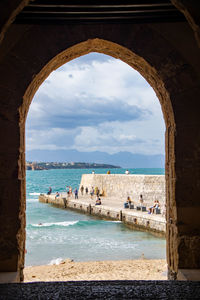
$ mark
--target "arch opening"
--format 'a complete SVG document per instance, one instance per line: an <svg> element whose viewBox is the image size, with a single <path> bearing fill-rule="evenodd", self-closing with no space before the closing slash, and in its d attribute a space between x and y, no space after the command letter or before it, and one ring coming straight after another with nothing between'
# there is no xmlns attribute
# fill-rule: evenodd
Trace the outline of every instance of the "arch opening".
<svg viewBox="0 0 200 300"><path fill-rule="evenodd" d="M92 51L91 50L91 52L92 52ZM101 53L102 53L102 52L101 51ZM66 53L65 54L66 56ZM77 56L77 53L76 54ZM130 54L129 55L130 57ZM75 205L75 204L74 203L74 205Z"/></svg>

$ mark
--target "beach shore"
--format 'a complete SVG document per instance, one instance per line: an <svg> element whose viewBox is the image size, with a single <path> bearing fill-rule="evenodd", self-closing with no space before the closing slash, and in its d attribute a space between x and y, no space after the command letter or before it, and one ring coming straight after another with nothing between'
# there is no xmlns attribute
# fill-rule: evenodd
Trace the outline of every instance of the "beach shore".
<svg viewBox="0 0 200 300"><path fill-rule="evenodd" d="M93 280L167 280L167 267L166 260L162 259L152 260L143 259L135 260L107 261L75 262L67 259L62 261L59 265L47 265L27 267L24 270L24 282L47 281L70 281Z"/></svg>

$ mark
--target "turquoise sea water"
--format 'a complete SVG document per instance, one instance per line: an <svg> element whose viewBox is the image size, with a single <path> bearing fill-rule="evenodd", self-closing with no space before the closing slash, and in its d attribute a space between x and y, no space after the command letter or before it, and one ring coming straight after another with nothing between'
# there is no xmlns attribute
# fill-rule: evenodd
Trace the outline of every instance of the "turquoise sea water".
<svg viewBox="0 0 200 300"><path fill-rule="evenodd" d="M140 258L143 252L146 258L165 258L165 239L157 237L150 233L129 229L120 222L100 220L94 217L54 207L38 202L38 197L40 193L47 193L49 185L53 188L53 192L65 192L66 185L71 185L73 189L79 186L82 174L91 173L91 169L64 169L60 170L27 171L27 208L26 213L27 219L26 236L26 246L27 252L25 262L27 266L34 265L49 264L54 262L58 262L62 259L67 258L73 259L76 261L104 260L112 260L135 259ZM129 169L132 174L164 174L164 169ZM120 173L124 174L125 169L112 169L110 173ZM94 173L106 173L108 169L96 169ZM37 224L42 223L42 226Z"/></svg>

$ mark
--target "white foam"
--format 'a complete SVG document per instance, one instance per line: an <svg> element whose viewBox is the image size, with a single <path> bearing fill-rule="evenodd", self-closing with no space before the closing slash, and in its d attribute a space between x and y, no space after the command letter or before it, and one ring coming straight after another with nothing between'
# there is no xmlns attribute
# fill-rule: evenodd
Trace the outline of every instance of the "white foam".
<svg viewBox="0 0 200 300"><path fill-rule="evenodd" d="M63 226L68 227L66 226L71 226L79 222L80 221L66 221L62 222L58 222L46 223L30 224L34 227L49 227L54 225L57 226Z"/></svg>
<svg viewBox="0 0 200 300"><path fill-rule="evenodd" d="M108 221L106 222L117 223L122 223L122 221Z"/></svg>
<svg viewBox="0 0 200 300"><path fill-rule="evenodd" d="M58 265L64 260L61 258L57 258L52 260L51 260L49 264L47 265Z"/></svg>
<svg viewBox="0 0 200 300"><path fill-rule="evenodd" d="M34 192L33 193L29 193L29 195L40 195L40 193Z"/></svg>
<svg viewBox="0 0 200 300"><path fill-rule="evenodd" d="M38 202L38 201L37 197L36 199L32 198L27 199L27 202Z"/></svg>

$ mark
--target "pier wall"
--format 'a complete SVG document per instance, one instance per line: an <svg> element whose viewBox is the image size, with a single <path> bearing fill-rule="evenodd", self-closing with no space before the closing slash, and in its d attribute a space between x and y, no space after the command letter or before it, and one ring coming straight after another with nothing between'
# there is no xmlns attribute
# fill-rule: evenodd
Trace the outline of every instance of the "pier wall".
<svg viewBox="0 0 200 300"><path fill-rule="evenodd" d="M126 200L129 195L132 201L137 203L139 200L140 194L142 194L145 205L150 206L155 200L159 200L162 208L164 208L165 202L165 175L134 175L128 174L130 175L120 174L83 174L81 181L80 186L88 187L90 191L92 186L99 188L101 193L104 191L104 196L109 197L116 197L116 201L120 199Z"/></svg>
<svg viewBox="0 0 200 300"><path fill-rule="evenodd" d="M105 219L116 220L121 221L127 225L134 228L160 233L165 236L166 228L166 222L164 217L160 215L150 215L146 213L139 212L131 210L127 210L120 208L116 208L102 205L100 206L94 206L96 205L79 199L75 200L76 199L69 199L61 196L55 199L55 195L47 195L41 194L39 197L39 201L43 203L47 203L58 207L66 209L70 209L96 216Z"/></svg>

